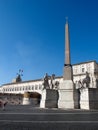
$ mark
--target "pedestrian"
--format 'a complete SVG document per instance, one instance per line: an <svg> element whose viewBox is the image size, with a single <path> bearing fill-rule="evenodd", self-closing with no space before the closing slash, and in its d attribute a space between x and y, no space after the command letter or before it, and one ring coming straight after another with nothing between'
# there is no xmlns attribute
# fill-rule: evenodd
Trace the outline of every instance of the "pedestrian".
<svg viewBox="0 0 98 130"><path fill-rule="evenodd" d="M6 107L7 102L0 101L0 108L1 106L2 110L5 110L5 105Z"/></svg>
<svg viewBox="0 0 98 130"><path fill-rule="evenodd" d="M5 110L5 105L6 107L7 102L4 102L3 105L3 110Z"/></svg>

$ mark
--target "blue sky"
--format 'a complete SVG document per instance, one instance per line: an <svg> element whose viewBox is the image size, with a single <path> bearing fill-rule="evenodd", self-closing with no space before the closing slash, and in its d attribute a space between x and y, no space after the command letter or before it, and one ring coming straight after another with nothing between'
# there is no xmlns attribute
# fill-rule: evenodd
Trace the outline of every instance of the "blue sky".
<svg viewBox="0 0 98 130"><path fill-rule="evenodd" d="M12 79L16 77L16 74L20 68L24 70L23 75L23 80L29 80L42 78L46 72L50 75L53 73L55 73L57 77L63 75L64 55L64 27L66 22L65 17L67 16L68 18L70 30L71 57L71 63L73 64L87 61L94 60L98 61L98 0L0 0L0 84L8 83L12 81Z"/></svg>

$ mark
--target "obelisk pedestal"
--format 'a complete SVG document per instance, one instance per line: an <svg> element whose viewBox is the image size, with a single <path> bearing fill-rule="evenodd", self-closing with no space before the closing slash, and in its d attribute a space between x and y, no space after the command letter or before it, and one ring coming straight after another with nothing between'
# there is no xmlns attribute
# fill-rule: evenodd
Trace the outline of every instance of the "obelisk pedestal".
<svg viewBox="0 0 98 130"><path fill-rule="evenodd" d="M74 107L74 95L73 82L70 80L66 80L68 81L63 81L60 85L59 94L58 107L61 108L67 108L65 109L69 108L67 109L73 109Z"/></svg>

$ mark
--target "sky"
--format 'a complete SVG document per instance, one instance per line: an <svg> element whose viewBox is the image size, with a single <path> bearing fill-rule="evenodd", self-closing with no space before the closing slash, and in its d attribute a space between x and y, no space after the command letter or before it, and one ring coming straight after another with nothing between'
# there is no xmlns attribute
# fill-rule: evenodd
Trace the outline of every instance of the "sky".
<svg viewBox="0 0 98 130"><path fill-rule="evenodd" d="M71 60L71 64L75 64L92 60L96 60L98 63L98 0L0 0L0 85L12 82L12 80L18 75L16 75L21 68L23 71L22 81L44 78L43 77L47 72L49 75L54 74L57 76L63 76L64 58L64 49L65 33L64 35L65 29L66 17L68 17L70 36Z"/></svg>

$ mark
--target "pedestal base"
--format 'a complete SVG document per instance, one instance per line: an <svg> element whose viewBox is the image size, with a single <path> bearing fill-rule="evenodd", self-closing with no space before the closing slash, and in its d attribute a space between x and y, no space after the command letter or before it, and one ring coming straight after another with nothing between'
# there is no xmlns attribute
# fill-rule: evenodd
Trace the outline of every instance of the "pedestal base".
<svg viewBox="0 0 98 130"><path fill-rule="evenodd" d="M98 109L98 89L96 88L85 88L81 90L80 99L80 108L83 109L89 109L87 110L94 109Z"/></svg>
<svg viewBox="0 0 98 130"><path fill-rule="evenodd" d="M63 81L60 85L59 94L58 107L59 108L73 109L74 109L74 86L72 81L70 80L67 80Z"/></svg>
<svg viewBox="0 0 98 130"><path fill-rule="evenodd" d="M40 104L40 107L43 108L57 108L58 106L58 91L56 90L49 89L45 89L44 91L43 89L42 96Z"/></svg>

